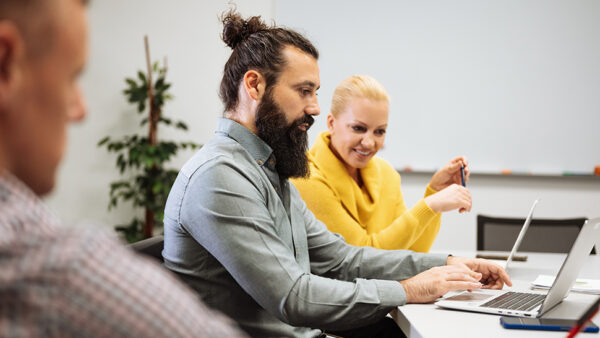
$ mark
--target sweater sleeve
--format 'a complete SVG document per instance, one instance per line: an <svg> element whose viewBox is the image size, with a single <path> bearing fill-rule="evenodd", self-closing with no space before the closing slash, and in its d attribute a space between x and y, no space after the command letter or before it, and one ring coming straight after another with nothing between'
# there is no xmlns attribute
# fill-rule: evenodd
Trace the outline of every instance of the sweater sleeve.
<svg viewBox="0 0 600 338"><path fill-rule="evenodd" d="M349 244L360 246L370 246L381 249L392 250L410 248L415 245L419 248L429 248L435 236L427 236L423 239L420 238L425 230L433 219L439 216L429 208L423 200L408 211L405 206L398 183L397 208L400 213L389 226L376 233L368 233L364 227L345 209L340 198L326 181L321 176L313 176L309 179L293 181L302 197L319 220L326 224L330 231L341 234Z"/></svg>
<svg viewBox="0 0 600 338"><path fill-rule="evenodd" d="M439 232L440 227L441 223L441 213L436 213L435 216L427 220L424 226L422 234L419 237L408 249L418 252L429 252L433 243ZM424 197L426 197L435 194L437 191L433 189L428 185L426 189ZM425 207L429 208L422 198L419 202L425 204Z"/></svg>

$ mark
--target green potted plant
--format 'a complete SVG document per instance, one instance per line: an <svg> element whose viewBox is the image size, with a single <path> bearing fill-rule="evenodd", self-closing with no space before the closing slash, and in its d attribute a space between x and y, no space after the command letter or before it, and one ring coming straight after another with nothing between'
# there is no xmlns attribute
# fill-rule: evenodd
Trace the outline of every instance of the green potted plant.
<svg viewBox="0 0 600 338"><path fill-rule="evenodd" d="M180 130L187 131L188 127L184 122L173 120L163 115L163 105L174 97L169 92L171 85L166 79L167 71L166 61L162 67L156 62L151 66L147 36L145 38L147 73L138 70L137 78L125 78L127 86L123 92L130 103L137 106L137 114L141 116L140 127L145 129L146 133L137 133L116 139L107 136L98 142L98 147L105 147L108 151L117 154L116 165L121 175L122 179L110 183L109 201L108 210L112 209L122 202L130 202L134 209L144 208L144 220L135 215L129 223L115 226L116 230L122 233L128 242L133 242L153 236L153 227L162 225L165 204L171 187L177 175L178 170L166 168L166 163L182 149L196 149L201 146L193 142L179 142L158 140L158 125L170 126Z"/></svg>

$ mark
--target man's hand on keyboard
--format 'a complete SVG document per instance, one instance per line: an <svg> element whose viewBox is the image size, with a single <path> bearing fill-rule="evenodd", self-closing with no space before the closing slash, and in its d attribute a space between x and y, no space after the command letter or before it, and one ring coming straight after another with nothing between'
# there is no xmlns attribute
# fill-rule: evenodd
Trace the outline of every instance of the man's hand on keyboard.
<svg viewBox="0 0 600 338"><path fill-rule="evenodd" d="M502 289L505 284L512 287L512 283L509 276L503 268L492 262L483 259L449 256L447 260L447 265L449 266L453 265L458 266L465 266L473 271L481 273L482 276L479 282L483 284L482 288L487 289Z"/></svg>
<svg viewBox="0 0 600 338"><path fill-rule="evenodd" d="M479 289L483 285L478 281L482 279L482 274L474 271L463 264L456 264L436 267L432 268L413 277L405 280L400 281L406 293L407 303L428 303L433 301L450 291Z"/></svg>

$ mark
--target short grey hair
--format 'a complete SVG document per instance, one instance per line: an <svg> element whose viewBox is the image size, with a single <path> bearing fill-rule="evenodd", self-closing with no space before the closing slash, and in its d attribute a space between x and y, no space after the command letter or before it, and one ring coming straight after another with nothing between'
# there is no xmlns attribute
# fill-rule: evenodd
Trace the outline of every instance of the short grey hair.
<svg viewBox="0 0 600 338"><path fill-rule="evenodd" d="M52 10L51 5L59 0L0 0L0 22L5 21L12 21L17 27L25 40L28 56L33 57L42 54L52 45L52 35L53 31ZM82 5L87 6L91 0L81 0Z"/></svg>

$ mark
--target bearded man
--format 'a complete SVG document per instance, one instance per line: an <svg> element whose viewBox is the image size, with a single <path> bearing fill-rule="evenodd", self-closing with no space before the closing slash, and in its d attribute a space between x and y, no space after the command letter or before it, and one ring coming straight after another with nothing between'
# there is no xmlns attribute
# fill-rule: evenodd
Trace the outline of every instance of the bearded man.
<svg viewBox="0 0 600 338"><path fill-rule="evenodd" d="M206 303L233 318L246 332L255 337L318 337L324 335L323 330L345 336L401 336L399 329L385 314L406 302L429 302L450 290L490 287L499 288L510 280L502 268L482 260L465 259L444 255L417 254L409 251L388 251L348 245L340 236L334 234L308 210L296 189L289 183L288 178L306 176L309 172L306 154L307 131L320 111L316 94L320 84L317 50L305 37L288 29L266 26L258 16L245 20L232 11L223 16L223 41L234 50L225 65L220 94L225 106L224 118L219 119L215 137L190 159L181 170L170 193L165 210L165 247L163 253L166 265L197 291Z"/></svg>

